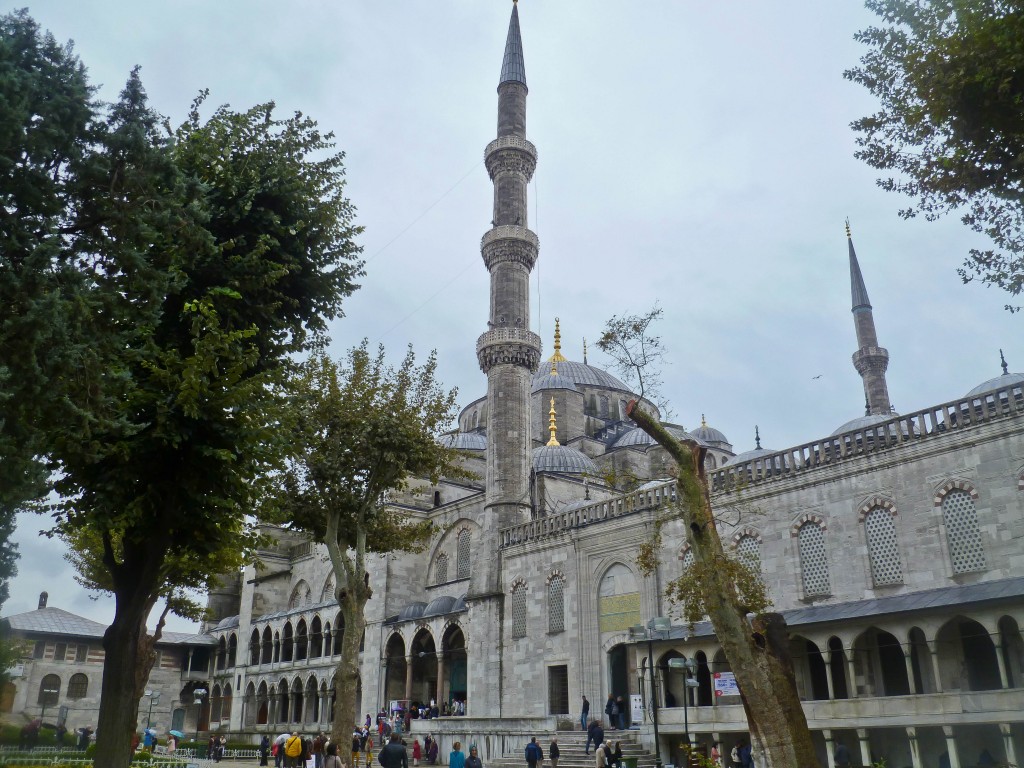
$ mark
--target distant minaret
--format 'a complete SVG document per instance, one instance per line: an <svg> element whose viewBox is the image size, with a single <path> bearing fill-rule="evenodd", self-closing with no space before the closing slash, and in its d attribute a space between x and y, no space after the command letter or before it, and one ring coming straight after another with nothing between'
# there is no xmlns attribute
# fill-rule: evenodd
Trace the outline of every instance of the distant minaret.
<svg viewBox="0 0 1024 768"><path fill-rule="evenodd" d="M526 139L526 106L527 88L517 5L513 7L498 89L498 136L485 149L485 164L494 186L493 227L482 237L481 252L490 276L490 309L489 328L477 341L477 357L481 368L488 378L488 421L487 428L486 505L500 527L529 519L530 507L531 434L530 397L532 376L540 361L541 339L529 330L529 278L538 254L538 237L527 228L527 188L536 166L537 154L534 145Z"/></svg>
<svg viewBox="0 0 1024 768"><path fill-rule="evenodd" d="M850 267L852 298L852 310L859 349L853 354L852 359L855 369L862 376L867 403L867 415L889 415L892 411L885 376L889 358L887 350L879 346L871 306L852 240L849 221L846 226Z"/></svg>

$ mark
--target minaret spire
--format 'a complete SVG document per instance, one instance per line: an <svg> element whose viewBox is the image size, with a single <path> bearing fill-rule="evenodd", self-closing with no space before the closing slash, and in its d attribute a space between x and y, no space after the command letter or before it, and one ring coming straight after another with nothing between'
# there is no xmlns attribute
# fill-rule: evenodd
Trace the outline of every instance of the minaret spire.
<svg viewBox="0 0 1024 768"><path fill-rule="evenodd" d="M489 329L477 339L478 363L488 379L488 441L486 475L486 508L491 517L487 524L500 528L527 520L530 513L530 474L532 467L530 399L532 376L540 361L541 339L530 330L530 274L537 259L539 243L536 235L527 228L527 189L538 159L535 147L526 138L526 106L527 88L517 5L513 6L498 88L498 116L497 137L485 150L485 166L494 185L492 227L481 240L481 255L490 275ZM497 589L499 576L495 570L486 589Z"/></svg>
<svg viewBox="0 0 1024 768"><path fill-rule="evenodd" d="M556 436L557 429L556 418L555 401L554 397L551 397L550 402L549 421L549 425L548 429L550 434L550 438L546 445L550 447L556 447L560 446Z"/></svg>
<svg viewBox="0 0 1024 768"><path fill-rule="evenodd" d="M563 356L561 349L561 344L560 321L556 316L555 321L554 344L554 350L553 355L548 359L553 362L564 362L568 359Z"/></svg>
<svg viewBox="0 0 1024 768"><path fill-rule="evenodd" d="M887 350L879 346L873 318L873 312L852 240L852 236L848 218L846 224L851 282L852 310L859 349L852 356L854 367L862 377L867 403L868 415L889 415L892 411L885 375L889 358Z"/></svg>

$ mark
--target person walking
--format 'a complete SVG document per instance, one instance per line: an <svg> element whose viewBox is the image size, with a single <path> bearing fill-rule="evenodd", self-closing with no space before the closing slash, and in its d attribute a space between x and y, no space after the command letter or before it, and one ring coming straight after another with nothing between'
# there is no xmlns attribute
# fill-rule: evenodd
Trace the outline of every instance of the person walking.
<svg viewBox="0 0 1024 768"><path fill-rule="evenodd" d="M408 768L408 759L406 749L402 742L399 734L392 733L389 743L382 749L378 757L378 761L383 768Z"/></svg>
<svg viewBox="0 0 1024 768"><path fill-rule="evenodd" d="M449 768L464 768L466 759L465 755L461 750L461 742L457 741L453 743L453 745L449 757Z"/></svg>
<svg viewBox="0 0 1024 768"><path fill-rule="evenodd" d="M413 762L413 766L418 766L420 761L422 757L422 750L420 742L418 738L414 739L412 750Z"/></svg>
<svg viewBox="0 0 1024 768"><path fill-rule="evenodd" d="M482 762L478 754L476 745L470 745L470 753L466 760L465 768L483 768Z"/></svg>
<svg viewBox="0 0 1024 768"><path fill-rule="evenodd" d="M260 759L259 766L268 766L269 761L270 743L269 737L267 735L263 735L259 747Z"/></svg>
<svg viewBox="0 0 1024 768"><path fill-rule="evenodd" d="M590 703L585 694L582 698L582 706L580 720L582 730L586 731L589 718Z"/></svg>
<svg viewBox="0 0 1024 768"><path fill-rule="evenodd" d="M626 726L625 722L626 712L626 704L624 699L621 695L616 698L616 707L615 707L618 719L618 730L625 730Z"/></svg>
<svg viewBox="0 0 1024 768"><path fill-rule="evenodd" d="M597 749L603 742L604 738L604 732L600 722L596 719L591 721L590 726L588 729L588 736L585 748L585 754L589 754L589 747L592 742Z"/></svg>
<svg viewBox="0 0 1024 768"><path fill-rule="evenodd" d="M720 742L714 742L711 748L710 758L716 768L722 768L722 763L721 746Z"/></svg>
<svg viewBox="0 0 1024 768"><path fill-rule="evenodd" d="M293 732L292 734L284 743L285 764L286 768L301 768L300 763L301 757L303 750L303 743L301 738L297 732Z"/></svg>
<svg viewBox="0 0 1024 768"><path fill-rule="evenodd" d="M842 740L837 741L834 753L834 759L836 768L850 768L851 760L849 751Z"/></svg>
<svg viewBox="0 0 1024 768"><path fill-rule="evenodd" d="M552 738L548 751L551 768L558 768L558 762L560 755L560 750L556 739Z"/></svg>
<svg viewBox="0 0 1024 768"><path fill-rule="evenodd" d="M543 751L536 741L536 737L531 737L531 742L525 747L525 758L529 768L538 768L538 765L542 763L543 759Z"/></svg>
<svg viewBox="0 0 1024 768"><path fill-rule="evenodd" d="M739 750L740 761L742 768L753 768L754 765L752 753L752 748L750 744L744 740Z"/></svg>

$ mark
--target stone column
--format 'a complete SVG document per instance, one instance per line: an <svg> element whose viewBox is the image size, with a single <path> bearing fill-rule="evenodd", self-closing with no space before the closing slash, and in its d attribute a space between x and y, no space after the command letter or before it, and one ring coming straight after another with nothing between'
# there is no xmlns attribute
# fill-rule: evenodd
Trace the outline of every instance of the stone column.
<svg viewBox="0 0 1024 768"><path fill-rule="evenodd" d="M920 754L920 746L917 739L916 728L912 727L907 727L906 730L909 742L913 768L923 768L923 765Z"/></svg>
<svg viewBox="0 0 1024 768"><path fill-rule="evenodd" d="M943 691L942 680L940 672L940 666L938 653L935 641L927 641L935 686L935 692L940 693Z"/></svg>
<svg viewBox="0 0 1024 768"><path fill-rule="evenodd" d="M909 690L911 694L917 694L918 693L916 686L915 678L913 672L912 658L910 652L904 654L905 664L908 680Z"/></svg>
<svg viewBox="0 0 1024 768"><path fill-rule="evenodd" d="M961 768L961 764L959 760L956 743L952 726L943 726L943 732L945 737L946 745L950 761L950 768Z"/></svg>
<svg viewBox="0 0 1024 768"><path fill-rule="evenodd" d="M853 649L849 648L846 660L847 661L848 681L848 691L850 698L858 698L858 692L856 678L856 671L854 661L854 656Z"/></svg>
<svg viewBox="0 0 1024 768"><path fill-rule="evenodd" d="M858 728L856 731L858 739L861 756L861 765L866 766L871 766L870 744L867 729Z"/></svg>
<svg viewBox="0 0 1024 768"><path fill-rule="evenodd" d="M997 643L995 650L1002 689L1008 689L1010 686L1004 657L1001 646Z"/></svg>
<svg viewBox="0 0 1024 768"><path fill-rule="evenodd" d="M1012 729L1010 724L1002 723L999 726L1001 734L1003 738L1005 755L1007 763L1014 765L1018 765L1015 747L1012 734Z"/></svg>
<svg viewBox="0 0 1024 768"><path fill-rule="evenodd" d="M832 731L829 729L823 729L821 732L824 738L825 742L827 761L827 768L835 768L834 747L832 735Z"/></svg>
<svg viewBox="0 0 1024 768"><path fill-rule="evenodd" d="M443 652L436 652L437 662L437 673L438 675L436 692L436 700L438 708L441 709L444 700L443 696L444 692L444 678L445 668Z"/></svg>
<svg viewBox="0 0 1024 768"><path fill-rule="evenodd" d="M835 701L835 694L832 667L832 651L827 651L825 655L824 653L822 657L827 659L826 664L826 677L828 696L829 701Z"/></svg>
<svg viewBox="0 0 1024 768"><path fill-rule="evenodd" d="M406 669L405 692L405 698L410 701L412 697L412 678L413 662L414 656L409 654L406 658Z"/></svg>

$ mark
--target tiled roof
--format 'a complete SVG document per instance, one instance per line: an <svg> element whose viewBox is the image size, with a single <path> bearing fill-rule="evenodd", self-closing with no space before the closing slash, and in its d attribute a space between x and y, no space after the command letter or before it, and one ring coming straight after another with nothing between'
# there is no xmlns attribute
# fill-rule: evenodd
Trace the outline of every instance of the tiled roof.
<svg viewBox="0 0 1024 768"><path fill-rule="evenodd" d="M12 630L30 633L53 635L61 635L80 638L102 639L108 626L57 608L47 607L7 617L4 619ZM157 645L212 645L217 643L212 636L175 632L163 632Z"/></svg>

